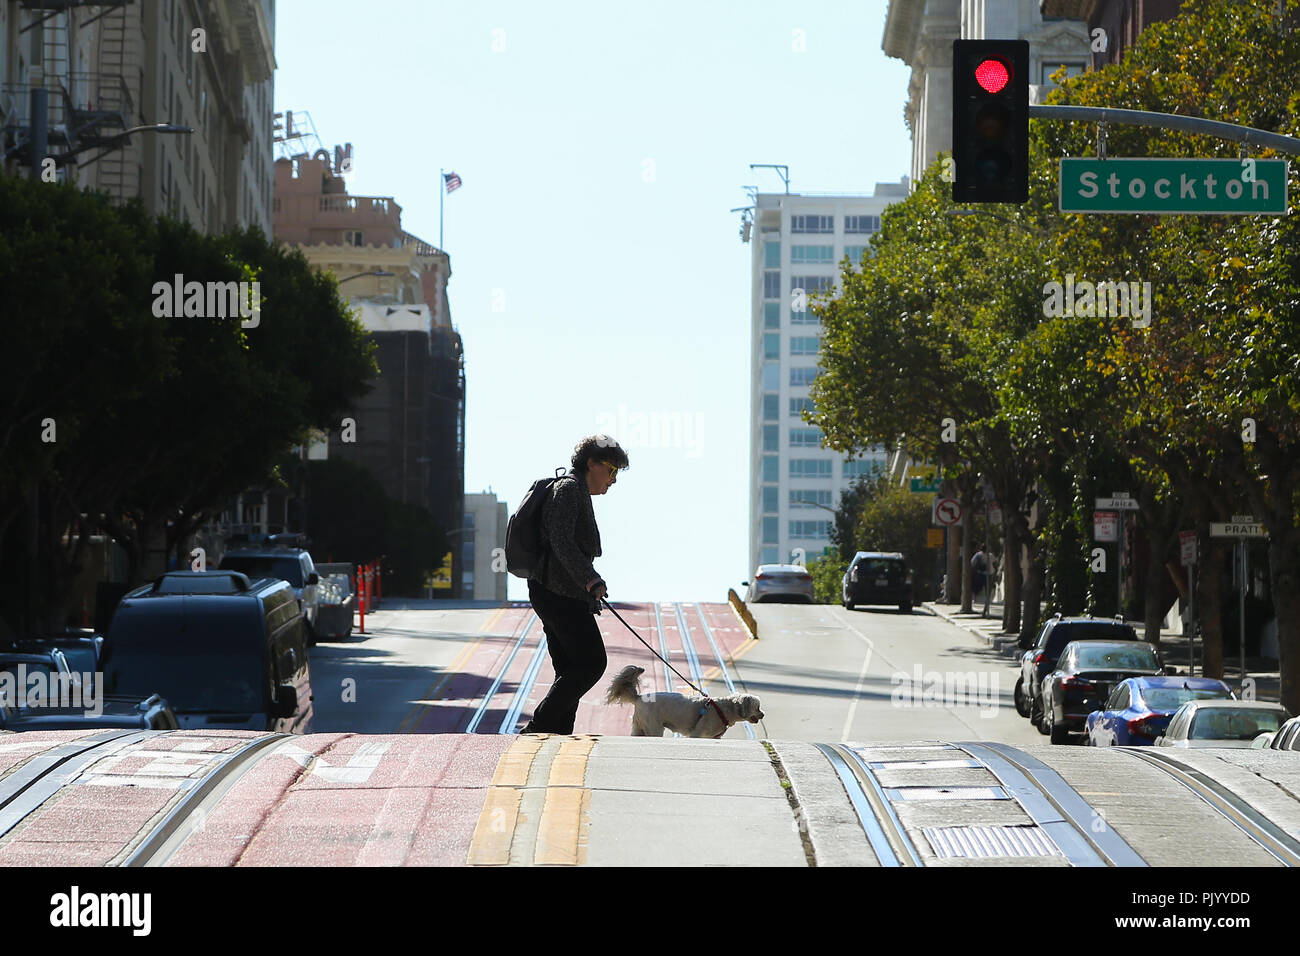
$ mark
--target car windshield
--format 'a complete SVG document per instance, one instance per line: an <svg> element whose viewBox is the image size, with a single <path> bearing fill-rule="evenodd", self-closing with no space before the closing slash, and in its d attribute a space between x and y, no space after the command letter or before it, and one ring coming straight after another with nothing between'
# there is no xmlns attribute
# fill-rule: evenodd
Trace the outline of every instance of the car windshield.
<svg viewBox="0 0 1300 956"><path fill-rule="evenodd" d="M1104 640L1108 641L1129 640L1136 640L1136 634L1131 627L1114 623L1102 622L1071 622L1059 624L1052 628L1047 636L1045 648L1046 654L1053 659L1058 658L1065 645L1073 641Z"/></svg>
<svg viewBox="0 0 1300 956"><path fill-rule="evenodd" d="M1132 647L1119 648L1111 647L1093 647L1085 644L1076 648L1077 665L1080 670L1107 669L1158 670L1159 666L1154 650L1147 645L1137 644Z"/></svg>
<svg viewBox="0 0 1300 956"><path fill-rule="evenodd" d="M167 700L175 713L196 712L249 713L263 710L265 693L260 680L261 662L254 657L210 649L197 650L176 648L174 653L164 654L141 646L127 649L118 649L107 655L104 675L105 693L143 699L156 692Z"/></svg>
<svg viewBox="0 0 1300 956"><path fill-rule="evenodd" d="M902 563L896 560L886 559L865 559L858 564L859 574L876 574L881 575L902 573Z"/></svg>
<svg viewBox="0 0 1300 956"><path fill-rule="evenodd" d="M242 572L250 578L263 577L279 578L289 582L296 589L304 586L301 565L297 557L287 556L226 555L221 559L220 570L232 570Z"/></svg>
<svg viewBox="0 0 1300 956"><path fill-rule="evenodd" d="M1167 687L1146 688L1142 693L1142 700L1151 710L1175 710L1188 700L1214 699L1227 699L1230 691L1214 688L1206 688L1194 689Z"/></svg>
<svg viewBox="0 0 1300 956"><path fill-rule="evenodd" d="M1188 737L1193 739L1236 740L1252 740L1260 733L1275 732L1284 718L1279 712L1259 709L1237 710L1216 708L1197 712Z"/></svg>

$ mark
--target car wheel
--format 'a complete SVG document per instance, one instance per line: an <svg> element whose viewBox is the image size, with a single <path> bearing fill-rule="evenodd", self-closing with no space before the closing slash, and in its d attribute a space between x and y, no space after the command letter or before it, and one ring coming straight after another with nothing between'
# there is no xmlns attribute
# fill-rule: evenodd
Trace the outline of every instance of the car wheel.
<svg viewBox="0 0 1300 956"><path fill-rule="evenodd" d="M1066 744L1070 742L1070 737L1067 726L1062 725L1057 725L1054 720L1054 714L1049 713L1047 719L1047 731L1051 744Z"/></svg>
<svg viewBox="0 0 1300 956"><path fill-rule="evenodd" d="M1014 690L1014 701L1016 710L1019 715L1023 717L1028 717L1030 713L1029 704L1023 692L1023 676L1017 680Z"/></svg>
<svg viewBox="0 0 1300 956"><path fill-rule="evenodd" d="M1036 697L1031 703L1030 720L1039 732L1045 735L1048 733L1042 708L1041 701Z"/></svg>
<svg viewBox="0 0 1300 956"><path fill-rule="evenodd" d="M855 608L855 603L852 599L848 599L842 603L846 610L853 611Z"/></svg>

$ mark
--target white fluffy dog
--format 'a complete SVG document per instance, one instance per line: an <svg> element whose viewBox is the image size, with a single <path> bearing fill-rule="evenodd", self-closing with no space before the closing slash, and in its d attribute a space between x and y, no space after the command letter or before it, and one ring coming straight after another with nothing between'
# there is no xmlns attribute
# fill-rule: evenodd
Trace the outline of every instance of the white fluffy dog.
<svg viewBox="0 0 1300 956"><path fill-rule="evenodd" d="M736 722L745 721L756 723L764 717L758 697L740 693L724 699L690 697L676 693L656 693L642 697L639 692L639 678L645 668L629 664L611 681L606 697L606 703L632 703L634 707L632 735L662 737L665 728L691 738L718 738Z"/></svg>

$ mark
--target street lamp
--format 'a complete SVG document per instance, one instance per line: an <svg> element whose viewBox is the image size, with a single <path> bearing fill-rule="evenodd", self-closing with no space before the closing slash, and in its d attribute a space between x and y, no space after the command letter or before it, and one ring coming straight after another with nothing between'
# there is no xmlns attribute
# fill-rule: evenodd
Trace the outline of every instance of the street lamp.
<svg viewBox="0 0 1300 956"><path fill-rule="evenodd" d="M356 278L365 276L388 277L393 277L395 273L383 270L373 270L365 272L359 273L338 280L339 285Z"/></svg>

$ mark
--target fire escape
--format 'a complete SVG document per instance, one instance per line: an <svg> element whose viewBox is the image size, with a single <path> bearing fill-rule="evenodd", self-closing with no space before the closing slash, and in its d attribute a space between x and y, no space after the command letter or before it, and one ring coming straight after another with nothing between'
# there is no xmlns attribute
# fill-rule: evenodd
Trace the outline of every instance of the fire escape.
<svg viewBox="0 0 1300 956"><path fill-rule="evenodd" d="M0 112L3 116L3 142L6 159L22 153L33 130L33 90L47 90L48 151L61 166L98 164L90 171L96 185L118 202L139 194L139 167L132 144L121 135L137 124L136 109L128 79L139 76L139 51L134 35L128 35L127 8L132 1L88 3L77 0L20 0L19 7L36 17L19 31L33 58L25 82L0 86ZM70 49L77 35L97 24L91 48L91 70L74 69Z"/></svg>

